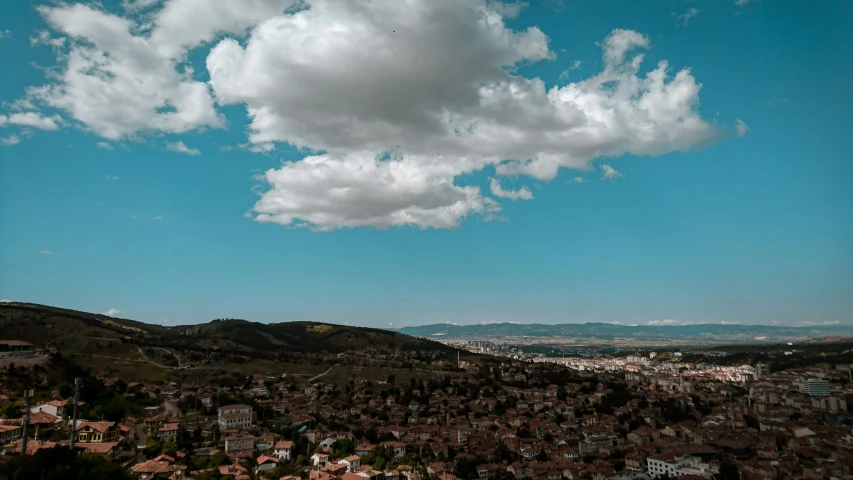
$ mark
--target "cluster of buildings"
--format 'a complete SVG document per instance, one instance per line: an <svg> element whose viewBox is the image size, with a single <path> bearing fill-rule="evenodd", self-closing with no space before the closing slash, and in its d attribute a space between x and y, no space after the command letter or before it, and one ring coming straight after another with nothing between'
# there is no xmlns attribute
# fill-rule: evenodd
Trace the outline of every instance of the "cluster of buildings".
<svg viewBox="0 0 853 480"><path fill-rule="evenodd" d="M212 473L239 480L251 478L329 480L534 480L710 478L725 468L736 468L744 479L811 478L853 478L853 419L846 410L853 397L853 385L846 378L847 374L822 365L800 371L774 373L754 367L717 367L658 362L631 356L624 359L549 359L545 363L486 358L468 373L409 382L355 378L343 385L257 376L239 387L179 384L129 384L125 395L143 396L153 403L142 415L111 422L82 419L75 428L75 448L119 462L140 479L188 480ZM31 431L26 453L69 443L69 405L58 399L33 404L29 414ZM20 454L23 419L4 419L0 425L0 455ZM143 454L152 437L169 448ZM0 391L0 407L13 393ZM199 459L222 459L203 468Z"/></svg>

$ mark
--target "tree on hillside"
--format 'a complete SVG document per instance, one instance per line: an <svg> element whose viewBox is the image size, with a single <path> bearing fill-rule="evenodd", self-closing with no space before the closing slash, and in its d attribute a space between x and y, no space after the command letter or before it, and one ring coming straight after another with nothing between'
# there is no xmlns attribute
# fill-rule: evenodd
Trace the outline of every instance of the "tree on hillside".
<svg viewBox="0 0 853 480"><path fill-rule="evenodd" d="M57 448L40 450L34 455L20 455L13 457L4 465L0 465L0 477L18 480L131 480L130 476L122 469L121 465L110 462L99 456L79 456L68 448L58 447Z"/></svg>
<svg viewBox="0 0 853 480"><path fill-rule="evenodd" d="M740 475L739 470L736 464L730 460L727 459L722 461L720 465L719 473L713 476L713 480L740 480Z"/></svg>

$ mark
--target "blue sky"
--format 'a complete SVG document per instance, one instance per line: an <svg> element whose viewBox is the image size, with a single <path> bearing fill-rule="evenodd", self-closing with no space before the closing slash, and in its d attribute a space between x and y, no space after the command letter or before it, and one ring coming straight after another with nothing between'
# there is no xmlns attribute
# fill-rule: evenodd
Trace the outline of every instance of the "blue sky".
<svg viewBox="0 0 853 480"><path fill-rule="evenodd" d="M853 92L848 81L853 71L853 6L850 2L700 1L615 1L531 2L525 7L477 2L419 2L407 12L391 1L359 9L324 0L297 9L277 0L256 0L210 12L196 0L136 1L104 6L3 1L0 12L0 299L41 303L160 323L196 323L226 316L261 321L312 320L385 327L444 322L544 322L853 324ZM643 83L664 59L669 75L662 83Z"/></svg>

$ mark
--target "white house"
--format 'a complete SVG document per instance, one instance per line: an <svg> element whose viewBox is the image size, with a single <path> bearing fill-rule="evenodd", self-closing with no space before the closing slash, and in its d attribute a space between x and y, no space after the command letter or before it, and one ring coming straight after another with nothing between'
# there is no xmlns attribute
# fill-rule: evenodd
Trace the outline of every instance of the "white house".
<svg viewBox="0 0 853 480"><path fill-rule="evenodd" d="M38 406L31 407L31 413L45 412L56 417L61 419L65 415L66 402L64 401L54 400L49 402L37 405Z"/></svg>
<svg viewBox="0 0 853 480"><path fill-rule="evenodd" d="M218 408L218 422L220 429L228 429L235 428L242 429L250 427L253 421L253 416L252 407L247 405L230 405Z"/></svg>
<svg viewBox="0 0 853 480"><path fill-rule="evenodd" d="M338 461L337 464L343 465L347 465L347 471L352 473L352 470L361 466L360 459L356 454L351 456L347 457Z"/></svg>
<svg viewBox="0 0 853 480"><path fill-rule="evenodd" d="M285 460L289 461L292 460L293 450L293 441L280 441L275 444L274 448L273 455L280 460Z"/></svg>
<svg viewBox="0 0 853 480"><path fill-rule="evenodd" d="M329 464L329 456L326 454L313 454L310 459L313 465L322 468L326 468Z"/></svg>

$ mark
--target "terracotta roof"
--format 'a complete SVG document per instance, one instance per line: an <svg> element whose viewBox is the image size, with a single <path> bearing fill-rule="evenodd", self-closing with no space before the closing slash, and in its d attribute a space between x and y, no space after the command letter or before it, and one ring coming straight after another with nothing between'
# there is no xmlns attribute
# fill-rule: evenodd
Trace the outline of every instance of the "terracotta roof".
<svg viewBox="0 0 853 480"><path fill-rule="evenodd" d="M134 473L170 473L175 471L175 467L167 462L152 460L150 460L145 462L134 465L130 470Z"/></svg>
<svg viewBox="0 0 853 480"><path fill-rule="evenodd" d="M29 423L31 425L35 425L39 424L48 425L56 423L58 419L58 417L48 413L41 411L30 414Z"/></svg>
<svg viewBox="0 0 853 480"><path fill-rule="evenodd" d="M44 449L50 449L55 447L58 443L50 442L43 442L29 441L27 445L27 454L32 455L39 450ZM13 442L15 446L15 451L19 453L21 452L21 440L19 439Z"/></svg>
<svg viewBox="0 0 853 480"><path fill-rule="evenodd" d="M86 453L97 454L107 454L119 444L115 443L76 443L75 446L77 448L84 448Z"/></svg>
<svg viewBox="0 0 853 480"><path fill-rule="evenodd" d="M111 427L115 426L115 422L83 422L77 426L76 431L78 431L84 428L89 427L97 431L102 433Z"/></svg>
<svg viewBox="0 0 853 480"><path fill-rule="evenodd" d="M246 472L245 468L239 465L222 465L218 467L220 475L233 475L240 474Z"/></svg>

